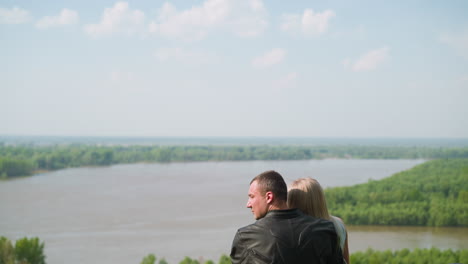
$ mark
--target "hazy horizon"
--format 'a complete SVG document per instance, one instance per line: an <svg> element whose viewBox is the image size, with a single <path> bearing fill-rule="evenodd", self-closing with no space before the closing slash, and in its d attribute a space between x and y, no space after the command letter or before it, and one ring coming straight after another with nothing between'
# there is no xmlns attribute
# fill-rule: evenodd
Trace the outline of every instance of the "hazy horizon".
<svg viewBox="0 0 468 264"><path fill-rule="evenodd" d="M107 0L22 1L0 0L0 92L2 99L0 106L0 135L104 137L229 137L344 138L468 138L468 1L373 1L369 0L312 2L303 0L294 2L254 0L125 1Z"/></svg>
<svg viewBox="0 0 468 264"><path fill-rule="evenodd" d="M291 145L314 146L373 146L398 147L468 147L468 138L337 138L315 137L133 137L101 136L97 137L87 136L26 136L0 135L0 145L4 144L9 145L24 144L31 145L69 144L110 145L231 145L235 145L239 146L244 145Z"/></svg>

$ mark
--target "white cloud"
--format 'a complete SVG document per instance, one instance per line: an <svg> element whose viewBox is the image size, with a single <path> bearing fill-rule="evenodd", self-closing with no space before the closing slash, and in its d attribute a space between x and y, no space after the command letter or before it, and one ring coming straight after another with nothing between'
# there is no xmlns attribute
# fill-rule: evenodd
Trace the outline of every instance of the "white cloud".
<svg viewBox="0 0 468 264"><path fill-rule="evenodd" d="M231 18L229 22L232 30L235 34L241 37L254 37L259 35L263 33L266 29L268 25L267 16L267 12L261 0L247 0L247 2L241 1L236 1L235 9Z"/></svg>
<svg viewBox="0 0 468 264"><path fill-rule="evenodd" d="M175 38L190 41L202 40L208 33L214 30L224 28L231 30L240 36L255 36L263 32L267 24L265 17L266 13L261 0L206 0L202 5L193 7L190 9L178 11L175 6L170 3L166 2L159 11L156 20L151 22L148 29L152 33L171 38Z"/></svg>
<svg viewBox="0 0 468 264"><path fill-rule="evenodd" d="M170 61L174 61L181 62L187 64L196 64L194 65L201 64L209 63L214 61L215 57L210 54L198 51L188 50L181 48L160 48L153 54L158 60L163 62Z"/></svg>
<svg viewBox="0 0 468 264"><path fill-rule="evenodd" d="M328 28L329 19L330 19L335 16L334 12L330 10L327 10L322 13L314 13L312 9L307 9L306 11L305 9L302 19L302 31L306 34L324 33Z"/></svg>
<svg viewBox="0 0 468 264"><path fill-rule="evenodd" d="M383 48L372 50L361 56L355 63L351 63L350 59L345 59L343 63L345 67L346 67L352 64L351 69L356 72L373 70L386 61L389 57L389 50L391 50L387 47L383 47Z"/></svg>
<svg viewBox="0 0 468 264"><path fill-rule="evenodd" d="M10 9L2 8L0 8L0 24L20 24L27 23L31 18L28 11L17 7L14 7Z"/></svg>
<svg viewBox="0 0 468 264"><path fill-rule="evenodd" d="M262 0L250 0L249 3L250 6L252 10L257 11L264 11L264 6Z"/></svg>
<svg viewBox="0 0 468 264"><path fill-rule="evenodd" d="M255 68L266 68L282 62L285 58L286 54L286 51L282 49L278 48L274 49L270 51L261 56L254 58L252 62L252 66Z"/></svg>
<svg viewBox="0 0 468 264"><path fill-rule="evenodd" d="M44 17L41 19L36 23L36 27L40 29L44 29L52 27L69 25L78 23L79 18L78 13L75 11L66 8L61 11L59 15L55 16L48 16Z"/></svg>
<svg viewBox="0 0 468 264"><path fill-rule="evenodd" d="M442 35L439 39L441 42L446 44L455 49L457 53L466 58L468 58L468 31L465 31L465 32L457 34L448 34Z"/></svg>
<svg viewBox="0 0 468 264"><path fill-rule="evenodd" d="M328 29L329 25L329 20L335 16L335 12L331 10L326 10L321 13L319 12L315 12L311 9L306 9L302 15L296 14L285 14L281 16L282 22L280 28L281 30L294 33L301 32L306 35L313 35L325 33Z"/></svg>
<svg viewBox="0 0 468 264"><path fill-rule="evenodd" d="M157 22L153 21L149 27L149 31L152 33L156 33L168 37L181 38L187 40L198 40L204 37L208 32L210 30L225 20L230 10L228 0L207 0L202 6L178 12L174 6L169 3L165 3L159 12L158 18Z"/></svg>
<svg viewBox="0 0 468 264"><path fill-rule="evenodd" d="M292 72L284 76L276 81L273 85L275 87L279 90L290 88L296 85L298 75L296 72Z"/></svg>
<svg viewBox="0 0 468 264"><path fill-rule="evenodd" d="M118 2L111 8L107 8L105 9L101 19L101 22L97 24L89 24L84 27L85 32L93 36L107 35L117 33L122 33L130 35L138 32L142 32L144 25L145 16L143 12L139 10L130 10L127 2Z"/></svg>

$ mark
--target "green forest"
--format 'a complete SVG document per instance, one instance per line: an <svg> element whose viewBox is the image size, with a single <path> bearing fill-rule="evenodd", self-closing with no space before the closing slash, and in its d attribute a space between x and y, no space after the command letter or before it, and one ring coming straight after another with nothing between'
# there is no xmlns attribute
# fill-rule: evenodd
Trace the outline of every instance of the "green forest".
<svg viewBox="0 0 468 264"><path fill-rule="evenodd" d="M258 160L298 160L334 158L351 159L433 159L456 158L468 158L468 147L457 148L424 147L358 146L354 145L344 146L273 146L267 145L251 146L223 146L219 145L195 146L100 146L80 144L42 146L32 145L7 145L0 142L0 177L4 178L30 175L37 171L47 171L73 167L90 166L105 166L115 164L146 162L182 162L205 161L235 161Z"/></svg>
<svg viewBox="0 0 468 264"><path fill-rule="evenodd" d="M406 249L396 250L377 251L372 249L365 251L359 251L351 254L350 258L350 262L354 264L400 264L404 263L421 264L446 263L468 263L468 250L454 250L450 249L442 250L437 248L423 249L418 248L413 250ZM38 237L30 238L23 238L18 240L14 243L5 237L0 237L0 264L46 264L46 256L44 252L44 242L41 242ZM199 260L186 257L179 262L179 264L232 264L228 255L222 255L217 262L210 260ZM134 263L147 264L170 264L163 258L159 259L153 254L147 254L139 263L137 259Z"/></svg>
<svg viewBox="0 0 468 264"><path fill-rule="evenodd" d="M44 253L44 242L40 242L39 238L36 237L32 238L23 238L18 240L13 244L8 238L0 236L0 264L46 264L46 257Z"/></svg>
<svg viewBox="0 0 468 264"><path fill-rule="evenodd" d="M468 159L441 159L426 162L409 170L398 173L390 177L377 181L370 180L366 183L347 187L341 187L329 188L325 190L328 206L331 214L341 217L347 224L364 225L404 225L427 226L468 226Z"/></svg>

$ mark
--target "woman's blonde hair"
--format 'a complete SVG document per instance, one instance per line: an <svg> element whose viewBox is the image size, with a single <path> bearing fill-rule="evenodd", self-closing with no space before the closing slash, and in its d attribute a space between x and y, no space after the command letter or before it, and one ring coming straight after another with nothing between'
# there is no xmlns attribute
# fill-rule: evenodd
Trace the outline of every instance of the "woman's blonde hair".
<svg viewBox="0 0 468 264"><path fill-rule="evenodd" d="M292 183L288 192L288 197L287 199L289 208L297 208L303 212L316 218L331 219L327 208L325 196L322 188L318 181L312 178L299 178Z"/></svg>

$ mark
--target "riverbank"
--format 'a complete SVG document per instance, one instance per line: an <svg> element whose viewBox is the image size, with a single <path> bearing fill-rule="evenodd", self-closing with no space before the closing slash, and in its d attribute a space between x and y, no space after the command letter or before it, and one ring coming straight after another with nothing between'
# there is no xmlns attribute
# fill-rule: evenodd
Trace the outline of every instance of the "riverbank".
<svg viewBox="0 0 468 264"><path fill-rule="evenodd" d="M222 145L166 146L104 146L80 145L56 145L52 146L20 145L13 146L0 144L0 176L4 178L27 175L31 175L34 171L53 171L66 168L94 166L105 166L117 164L130 164L142 162L155 163L184 162L217 161L292 160L354 159L427 159L468 158L468 147L455 147L447 148L396 146L366 146L326 145L322 146L274 145L254 145L226 146Z"/></svg>

